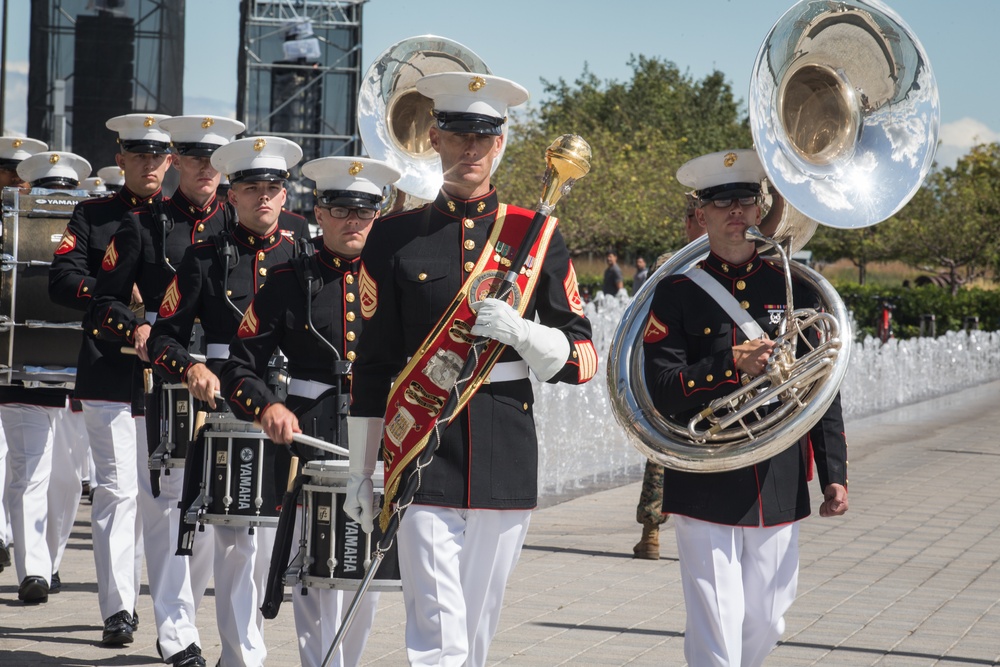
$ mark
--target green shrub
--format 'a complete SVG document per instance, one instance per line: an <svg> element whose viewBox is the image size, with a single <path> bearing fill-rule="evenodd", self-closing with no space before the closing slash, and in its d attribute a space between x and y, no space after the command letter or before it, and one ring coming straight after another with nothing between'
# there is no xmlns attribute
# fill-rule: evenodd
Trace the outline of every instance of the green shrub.
<svg viewBox="0 0 1000 667"><path fill-rule="evenodd" d="M854 314L857 337L862 338L866 335L875 335L875 322L884 298L893 305L893 333L897 339L919 336L922 316L926 314L935 314L936 335L949 331L963 330L967 317L979 317L979 328L983 330L1000 330L1000 291L973 288L961 290L953 297L948 289L931 285L913 288L860 285L853 283L840 283L835 286L848 307Z"/></svg>

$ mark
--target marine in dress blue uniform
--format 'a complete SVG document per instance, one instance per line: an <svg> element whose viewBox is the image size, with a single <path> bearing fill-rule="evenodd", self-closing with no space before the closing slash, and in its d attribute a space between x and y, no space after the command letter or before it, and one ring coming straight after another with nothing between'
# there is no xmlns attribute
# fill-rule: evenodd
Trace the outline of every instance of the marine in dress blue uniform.
<svg viewBox="0 0 1000 667"><path fill-rule="evenodd" d="M10 488L10 505L14 543L14 560L19 582L18 599L29 604L46 603L50 590L57 591L56 560L65 513L77 509L79 494L74 499L61 492L60 486L73 485L73 470L65 467L71 457L64 440L56 444L56 432L66 406L69 389L65 386L36 383L26 387L20 380L11 385L0 386L0 415L9 448ZM59 151L42 152L29 156L16 166L19 179L33 187L52 189L74 189L91 172L90 164L78 155ZM75 479L75 488L79 488L81 480Z"/></svg>
<svg viewBox="0 0 1000 667"><path fill-rule="evenodd" d="M120 342L99 340L92 328L84 337L78 360L74 397L80 399L95 466L96 485L91 514L100 611L105 622L102 641L106 646L130 643L138 623L135 617L141 571L141 525L137 504L139 470L137 452L146 450L145 420L131 411L132 398L141 392L135 370L136 356L123 354ZM155 114L130 114L110 119L105 125L117 133L120 149L115 161L125 172L125 184L119 192L77 204L55 253L49 276L49 294L54 302L83 311L88 309L101 265L111 259L107 253L112 236L130 210L161 199L161 181L170 164L170 136L157 126L166 116ZM123 326L124 335L133 336L133 332Z"/></svg>
<svg viewBox="0 0 1000 667"><path fill-rule="evenodd" d="M558 229L554 230L535 290L523 318L505 303L491 298L481 304L472 335L487 335L509 346L485 383L446 430L432 462L422 472L420 487L399 526L398 551L407 617L406 644L410 665L483 665L498 622L506 580L517 561L537 494L537 448L529 368L544 382L586 383L596 373L597 361L568 249ZM419 79L416 90L433 99L436 125L429 130L430 143L441 156L444 186L434 202L418 209L386 217L377 223L362 254L362 299L365 324L353 371L351 453L352 474L344 509L371 526L371 485L365 481L375 461L390 385L452 302L484 251L501 204L490 182L491 165L503 146L507 107L525 102L528 93L518 84L498 77L448 72Z"/></svg>
<svg viewBox="0 0 1000 667"><path fill-rule="evenodd" d="M759 464L714 474L664 470L663 511L674 516L686 608L685 655L690 665L760 665L771 651L784 629L783 616L794 600L798 573L797 522L810 514L808 486L809 458L795 445ZM644 332L645 376L654 404L661 412L684 423L711 400L731 394L745 380L763 372L774 344L770 339L750 340L721 306L685 274L665 278L656 288ZM698 267L724 287L771 338L786 308L785 280L780 263L761 258L744 234L747 226L759 224L762 167L755 151L738 150L709 154L686 163L677 173L678 181L694 189L698 199L697 220L707 230L711 252ZM847 510L846 442L839 395L809 435L825 500L820 515L841 514ZM796 307L819 307L818 297L797 281L793 288Z"/></svg>
<svg viewBox="0 0 1000 667"><path fill-rule="evenodd" d="M173 168L180 172L179 188L169 200L148 203L128 213L108 245L85 322L85 328L97 332L96 338L135 348L142 363L135 364L135 373L149 373L146 341L168 287L186 250L225 229L233 216L229 207L215 198L219 174L210 163L211 155L245 129L244 123L216 116L181 116L160 120L159 127L170 135L175 152ZM197 607L212 572L212 551L206 548L193 557L175 556L171 547L173 530L180 518L179 502L183 483L182 475L163 475L146 470L150 455L160 441L161 382L153 382L152 391L133 396L134 409L146 415L147 448L137 452L139 471L139 507L142 518L146 562L160 651L166 663L188 667L204 666L195 619ZM132 310L133 288L137 289L145 311L141 316Z"/></svg>
<svg viewBox="0 0 1000 667"><path fill-rule="evenodd" d="M16 170L18 164L24 159L34 154L49 149L46 143L37 140L12 136L2 136L0 140L0 190L7 187L23 187L23 182ZM0 431L0 571L12 564L8 547L11 542L11 529L5 491L7 487L7 445L5 435Z"/></svg>
<svg viewBox="0 0 1000 667"><path fill-rule="evenodd" d="M360 253L382 204L384 188L399 178L399 172L377 160L349 157L328 157L311 161L302 166L302 174L316 182L316 219L322 231L322 244L316 254L275 269L247 312L232 346L232 357L225 367L223 389L235 413L248 420L257 419L274 442L290 444L293 432L302 432L347 446L346 416L350 385L347 370L355 358L361 328ZM314 588L305 595L299 585L292 594L301 665L320 666L354 595L348 591ZM359 663L376 610L378 594L366 596L355 620L332 664L351 665ZM291 381L286 402L280 401L263 380L270 357L278 347L286 354ZM300 459L323 458L325 453L306 447L297 449ZM271 562L281 573L288 566L284 557ZM298 544L298 538L293 532L290 544ZM296 533L300 521L295 517Z"/></svg>
<svg viewBox="0 0 1000 667"><path fill-rule="evenodd" d="M161 305L148 344L153 371L167 383L187 383L193 395L214 410L222 365L229 354L229 342L235 335L243 314L275 266L295 257L302 229L297 223L292 230L281 226L288 219L279 214L280 204L262 221L254 217L255 200L249 197L237 212L235 224L202 244L191 247L185 255ZM223 649L222 663L226 665L262 664L266 655L262 627L258 620L261 579L260 572L265 570L273 528L259 527L252 533L242 526L214 525L214 536L216 605L217 622ZM230 173L235 162L264 155L269 162L280 151L285 165L270 165L276 173L264 175L262 183L279 182L302 154L293 142L271 138L260 152L253 150L258 138L248 138L221 149L213 159L218 168ZM197 440L188 452L181 506L184 511L192 504L202 477L202 440ZM213 553L211 535L202 535L197 546L193 544L195 529L185 523L181 528L183 553ZM206 348L206 361L198 361L187 347L197 320L201 322ZM243 165L244 172L255 167ZM237 197L243 187L237 184ZM248 183L258 183L249 177Z"/></svg>

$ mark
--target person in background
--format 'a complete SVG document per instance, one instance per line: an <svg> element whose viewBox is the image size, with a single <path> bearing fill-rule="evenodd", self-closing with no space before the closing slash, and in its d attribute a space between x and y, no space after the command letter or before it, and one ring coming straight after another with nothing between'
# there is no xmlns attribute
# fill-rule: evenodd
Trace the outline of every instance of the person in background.
<svg viewBox="0 0 1000 667"><path fill-rule="evenodd" d="M624 287L623 278L621 270L617 263L617 254L613 251L609 251L606 256L607 267L603 275L602 292L607 296L616 296Z"/></svg>
<svg viewBox="0 0 1000 667"><path fill-rule="evenodd" d="M633 294L636 294L648 277L648 272L645 259L641 256L637 257L635 262L636 272L633 281Z"/></svg>
<svg viewBox="0 0 1000 667"><path fill-rule="evenodd" d="M0 140L0 192L6 187L23 187L23 182L17 173L17 166L25 158L48 149L47 144L38 140L4 135ZM0 432L0 572L11 565L9 546L11 542L11 528L8 511L8 503L6 491L7 485L7 444L2 432Z"/></svg>
<svg viewBox="0 0 1000 667"><path fill-rule="evenodd" d="M659 528L670 516L662 512L664 468L651 460L646 460L640 496L636 511L636 521L643 527L640 539L633 547L634 558L656 560L660 559ZM706 231L697 222L695 213L697 200L691 193L685 193L686 200L684 224L688 243L700 238ZM674 254L669 252L658 257L653 268L654 272Z"/></svg>
<svg viewBox="0 0 1000 667"><path fill-rule="evenodd" d="M71 459L67 451L57 467L53 465L57 425L66 406L69 389L59 384L47 386L43 383L14 381L11 385L0 386L0 418L9 448L9 492L14 545L14 562L19 580L18 599L28 604L45 603L52 588L54 553L59 545L50 543L50 533L55 533L49 525L50 506L49 502L50 488L54 493L65 487L67 474L72 479L74 470L64 464ZM36 153L17 164L17 173L22 182L33 188L59 189L75 189L91 172L90 164L80 156L70 153L55 151ZM52 505L52 514L62 517L62 507ZM78 489L81 482L76 480L70 484ZM76 492L74 510L80 496Z"/></svg>

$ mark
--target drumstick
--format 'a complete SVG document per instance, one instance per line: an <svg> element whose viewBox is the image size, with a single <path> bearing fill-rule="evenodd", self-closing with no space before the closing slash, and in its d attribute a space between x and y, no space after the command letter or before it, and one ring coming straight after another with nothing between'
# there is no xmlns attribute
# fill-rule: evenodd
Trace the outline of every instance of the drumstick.
<svg viewBox="0 0 1000 667"><path fill-rule="evenodd" d="M345 448L315 437L309 436L302 433L292 433L292 440L298 443L306 445L345 457L349 457L349 451ZM220 392L215 392L214 397L217 400L225 400ZM255 420L254 425L261 429L260 423Z"/></svg>
<svg viewBox="0 0 1000 667"><path fill-rule="evenodd" d="M291 457L288 477L286 487L286 491L290 492L293 488L295 479L297 478L299 459L296 455Z"/></svg>
<svg viewBox="0 0 1000 667"><path fill-rule="evenodd" d="M204 427L207 415L207 411L199 410L196 414L193 433L197 433Z"/></svg>

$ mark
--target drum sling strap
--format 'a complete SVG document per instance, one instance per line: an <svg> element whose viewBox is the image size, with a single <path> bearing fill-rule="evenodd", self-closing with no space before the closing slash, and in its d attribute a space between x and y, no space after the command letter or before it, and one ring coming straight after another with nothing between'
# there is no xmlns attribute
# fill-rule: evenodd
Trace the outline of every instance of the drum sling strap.
<svg viewBox="0 0 1000 667"><path fill-rule="evenodd" d="M305 477L299 471L283 497L260 610L263 617L270 620L278 615L284 595L284 576L290 564L297 507ZM332 420L340 421L342 416L348 414L349 396L345 394L338 394L338 402L333 410L318 409L334 397L327 393L318 398L304 411L298 410L303 418L310 413L319 413L315 420L314 429L309 429L303 420L303 431L313 430L312 436L329 437L330 433L339 434L341 430ZM300 254L290 262L308 302L323 290L323 282L316 255L309 253L306 244L300 244L299 249ZM334 376L335 382L341 382L337 370L347 371L347 362L335 361ZM309 457L303 457L298 460L304 462ZM310 323L310 327L315 333L315 328Z"/></svg>

